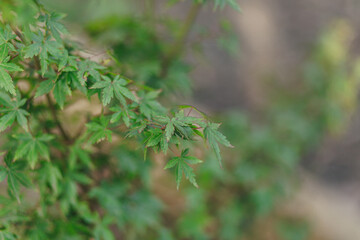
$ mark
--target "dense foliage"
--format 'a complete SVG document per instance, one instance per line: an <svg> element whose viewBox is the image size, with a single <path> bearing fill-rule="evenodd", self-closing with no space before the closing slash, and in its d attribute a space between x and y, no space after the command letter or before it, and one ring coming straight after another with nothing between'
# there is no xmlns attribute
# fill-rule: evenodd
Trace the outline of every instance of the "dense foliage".
<svg viewBox="0 0 360 240"><path fill-rule="evenodd" d="M280 94L278 88L261 122L255 123L243 114L231 113L218 118L224 123L223 130L237 148L225 153L226 161L222 161L220 146L233 147L219 130L220 124L211 122L204 112L193 106L181 105L169 110L160 103L173 107L173 94L191 94L190 65L182 59L189 33L201 8L210 4L216 9L229 5L239 11L238 6L234 0L193 1L185 20L175 20L170 15L166 18L155 16L151 4L141 17L131 13L100 18L86 23L85 29L97 45L107 49L104 59L87 53L86 46L76 43L63 24L64 15L51 11L37 0L7 0L0 2L1 17L0 46L0 112L1 150L3 157L0 168L0 178L7 192L0 195L0 236L4 239L235 239L254 236L256 221L271 214L275 207L275 200L289 190L292 175L301 156L311 150L327 133L340 128L355 105L360 64L349 64L347 55L348 27L343 24L335 25L334 30L324 35L305 68L304 79L295 91L287 89L288 95ZM276 231L285 239L291 239L292 234L305 238L304 224L289 225L280 220ZM228 23L223 23L223 46L228 32ZM174 177L168 174L172 170Z"/></svg>

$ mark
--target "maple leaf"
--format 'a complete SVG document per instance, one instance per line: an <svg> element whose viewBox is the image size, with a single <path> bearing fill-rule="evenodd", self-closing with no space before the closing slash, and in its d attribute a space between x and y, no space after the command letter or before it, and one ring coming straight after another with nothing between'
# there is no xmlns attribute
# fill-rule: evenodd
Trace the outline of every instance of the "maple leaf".
<svg viewBox="0 0 360 240"><path fill-rule="evenodd" d="M214 123L209 123L208 126L205 127L204 132L205 139L207 140L210 146L213 149L221 167L222 164L222 160L220 152L219 143L227 147L233 147L227 139L222 133L218 131L220 124Z"/></svg>
<svg viewBox="0 0 360 240"><path fill-rule="evenodd" d="M21 108L26 102L26 99L21 99L20 94L21 93L18 93L15 100L12 100L8 94L0 92L0 105L3 105L3 108L0 108L0 113L4 113L4 114L0 119L0 132L11 126L15 120L16 120L21 127L27 131L28 131L28 122L26 117L30 114L25 110Z"/></svg>
<svg viewBox="0 0 360 240"><path fill-rule="evenodd" d="M101 93L102 95L102 101L104 105L108 105L113 98L116 97L125 108L126 106L126 102L125 98L127 98L135 102L137 102L137 100L131 91L127 88L126 89L127 81L122 78L118 75L112 80L107 76L103 76L103 81L99 81L94 84L91 88L94 89L102 89Z"/></svg>
<svg viewBox="0 0 360 240"><path fill-rule="evenodd" d="M33 137L30 133L26 133L24 134L19 134L15 135L15 138L19 140L21 143L17 149L15 153L15 159L26 158L28 161L31 168L34 168L39 158L42 157L47 160L51 160L49 158L49 153L48 142L52 140L54 136L47 134L41 134L37 136Z"/></svg>
<svg viewBox="0 0 360 240"><path fill-rule="evenodd" d="M23 69L17 65L13 63L9 63L10 58L9 53L9 45L5 42L3 42L0 46L0 88L2 88L13 95L17 94L16 93L14 84L12 78L9 74L9 72L12 72L23 71Z"/></svg>
<svg viewBox="0 0 360 240"><path fill-rule="evenodd" d="M195 178L195 174L193 170L190 165L197 164L201 163L202 161L201 160L191 156L188 156L189 149L188 148L184 150L183 150L180 156L174 157L169 161L168 162L164 168L165 169L175 168L175 172L177 185L177 189L179 189L180 184L183 174L185 175L186 179L188 179L194 186L198 188L198 185Z"/></svg>

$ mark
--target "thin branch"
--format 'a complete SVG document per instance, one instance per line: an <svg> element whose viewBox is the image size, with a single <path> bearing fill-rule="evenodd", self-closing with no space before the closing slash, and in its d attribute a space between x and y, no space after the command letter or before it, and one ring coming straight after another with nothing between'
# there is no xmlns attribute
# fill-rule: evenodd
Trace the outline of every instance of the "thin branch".
<svg viewBox="0 0 360 240"><path fill-rule="evenodd" d="M168 147L169 149L175 156L180 157L179 153L178 155L170 146Z"/></svg>
<svg viewBox="0 0 360 240"><path fill-rule="evenodd" d="M10 59L9 61L11 61L15 58L19 56L18 52L17 54L13 55Z"/></svg>
<svg viewBox="0 0 360 240"><path fill-rule="evenodd" d="M55 122L65 141L66 141L68 142L72 140L70 138L63 127L59 119L54 105L49 94L46 95L47 100L53 119ZM15 33L20 39L23 42L25 42L25 38L23 36L16 28L12 28ZM35 63L35 68L38 70L42 69L41 68L40 62L38 57L36 56L34 57ZM39 73L39 78L42 80L44 80L42 76ZM33 99L32 97L29 98Z"/></svg>
<svg viewBox="0 0 360 240"><path fill-rule="evenodd" d="M64 139L64 140L68 141L72 140L70 138L63 127L58 117L57 112L49 94L46 94L47 101L49 106L52 117L61 133Z"/></svg>
<svg viewBox="0 0 360 240"><path fill-rule="evenodd" d="M63 127L58 117L57 112L49 94L46 94L47 101L49 106L52 117L55 122L65 141L70 142L71 140L71 139ZM36 56L34 57L35 61L35 65L37 70L41 70L39 58ZM39 73L39 78L42 80L44 80L42 76Z"/></svg>
<svg viewBox="0 0 360 240"><path fill-rule="evenodd" d="M178 36L173 44L170 48L166 55L163 57L161 65L161 71L159 75L160 78L164 78L168 75L168 71L170 67L173 62L183 50L192 27L201 9L202 4L198 3L193 3L193 4L185 20L184 24L181 29Z"/></svg>
<svg viewBox="0 0 360 240"><path fill-rule="evenodd" d="M26 44L26 40L25 38L18 29L19 28L17 28L14 26L10 25L10 26L14 33L15 33L22 43Z"/></svg>

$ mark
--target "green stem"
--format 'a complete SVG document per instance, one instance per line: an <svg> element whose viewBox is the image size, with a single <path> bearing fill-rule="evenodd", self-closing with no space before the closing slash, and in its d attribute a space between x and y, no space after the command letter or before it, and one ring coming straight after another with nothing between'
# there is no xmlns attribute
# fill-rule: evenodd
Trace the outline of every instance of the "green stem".
<svg viewBox="0 0 360 240"><path fill-rule="evenodd" d="M187 40L189 34L198 14L200 12L202 4L196 3L194 3L191 8L179 33L178 36L173 44L163 58L161 65L161 70L160 75L159 73L160 78L165 78L167 77L169 68L173 62L180 54L182 52Z"/></svg>
<svg viewBox="0 0 360 240"><path fill-rule="evenodd" d="M70 138L63 127L58 117L57 112L49 94L46 94L47 101L50 109L50 111L54 121L62 135L65 141L69 141L71 140Z"/></svg>

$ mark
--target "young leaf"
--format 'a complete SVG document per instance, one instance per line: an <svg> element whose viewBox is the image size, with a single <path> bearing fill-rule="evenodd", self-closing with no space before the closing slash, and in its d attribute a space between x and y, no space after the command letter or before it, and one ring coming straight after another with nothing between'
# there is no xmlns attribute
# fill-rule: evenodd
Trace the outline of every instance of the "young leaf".
<svg viewBox="0 0 360 240"><path fill-rule="evenodd" d="M97 143L106 139L111 142L112 136L111 138L112 132L109 128L108 130L109 120L109 118L103 116L98 119L96 119L93 121L87 124L86 125L88 131L90 135L89 142L93 144L96 143Z"/></svg>
<svg viewBox="0 0 360 240"><path fill-rule="evenodd" d="M209 123L207 127L205 127L204 131L204 135L210 146L213 150L214 151L221 167L222 163L222 161L220 153L220 149L218 145L219 143L227 147L233 147L230 143L222 133L218 131L220 124L213 123Z"/></svg>
<svg viewBox="0 0 360 240"><path fill-rule="evenodd" d="M152 147L157 146L160 142L162 138L163 134L162 130L157 128L155 129L151 129L153 130L149 131L150 135L147 139L146 142L146 147Z"/></svg>
<svg viewBox="0 0 360 240"><path fill-rule="evenodd" d="M101 79L101 75L98 71L106 68L100 65L95 62L89 60L79 61L78 66L79 70L77 74L79 80L82 86L83 85L84 87L86 79L89 75L93 77L96 81L100 81Z"/></svg>
<svg viewBox="0 0 360 240"><path fill-rule="evenodd" d="M146 118L150 119L154 116L158 115L162 115L166 113L166 109L156 100L161 91L151 91L147 93L143 91L138 93L138 94L141 99L139 103L139 109L141 113L145 115Z"/></svg>
<svg viewBox="0 0 360 240"><path fill-rule="evenodd" d="M13 155L10 151L4 158L7 167L6 171L8 186L8 191L9 195L17 199L17 200L20 204L19 190L20 192L20 185L22 185L26 187L30 187L31 186L31 182L29 178L21 171L24 170L25 166L24 162L19 161L15 162L13 160Z"/></svg>
<svg viewBox="0 0 360 240"><path fill-rule="evenodd" d="M57 166L53 165L49 162L44 162L39 170L39 180L43 182L45 186L45 184L49 184L49 185L56 196L58 194L59 190L60 181L62 180L62 175L59 168Z"/></svg>
<svg viewBox="0 0 360 240"><path fill-rule="evenodd" d="M50 80L46 80L40 83L39 87L38 87L36 92L35 97L36 98L43 95L47 94L54 88L55 84L53 81L54 80L48 79Z"/></svg>
<svg viewBox="0 0 360 240"><path fill-rule="evenodd" d="M0 108L0 113L4 113L4 114L0 119L0 132L11 126L15 120L16 120L21 127L25 130L28 131L27 117L29 114L28 112L21 108L26 102L26 99L21 99L20 94L19 92L15 100L11 100L11 98L6 94L4 93L0 94L0 95L0 104L4 104L2 105L6 108Z"/></svg>
<svg viewBox="0 0 360 240"><path fill-rule="evenodd" d="M15 240L19 238L14 234L10 232L5 229L1 229L3 230L0 230L0 239L7 240Z"/></svg>
<svg viewBox="0 0 360 240"><path fill-rule="evenodd" d="M6 168L2 166L0 166L0 182L1 182L6 178L7 174Z"/></svg>
<svg viewBox="0 0 360 240"><path fill-rule="evenodd" d="M164 125L166 125L165 130L165 135L168 142L169 142L171 138L174 134L175 132L183 138L188 140L195 132L197 135L195 127L193 129L194 124L198 124L201 125L203 124L199 118L185 116L183 110L182 110L177 113L176 113L174 117L170 119L168 116L157 116L156 115L155 120Z"/></svg>
<svg viewBox="0 0 360 240"><path fill-rule="evenodd" d="M114 96L118 99L123 106L126 107L126 103L125 98L127 98L135 102L137 102L137 100L133 94L126 88L127 82L119 76L117 75L112 81L108 76L103 76L103 81L99 81L94 84L91 88L94 89L102 89L102 101L105 106L108 105Z"/></svg>
<svg viewBox="0 0 360 240"><path fill-rule="evenodd" d="M160 145L161 149L165 155L166 153L167 155L167 151L169 147L169 145L165 135L164 134L160 141Z"/></svg>
<svg viewBox="0 0 360 240"><path fill-rule="evenodd" d="M42 76L45 74L48 68L48 65L50 61L49 56L50 55L58 59L62 57L62 53L64 50L62 45L55 41L51 40L50 36L46 38L45 37L41 31L39 31L38 34L34 34L32 35L33 43L25 48L25 58L32 58L35 56L39 56Z"/></svg>
<svg viewBox="0 0 360 240"><path fill-rule="evenodd" d="M71 89L70 89L67 81L66 74L61 74L61 75L57 81L56 81L53 93L54 93L54 97L61 109L63 109L66 98L67 95L71 95Z"/></svg>
<svg viewBox="0 0 360 240"><path fill-rule="evenodd" d="M171 120L169 120L166 126L165 130L165 134L167 142L169 142L170 139L174 133L175 129L174 125Z"/></svg>
<svg viewBox="0 0 360 240"><path fill-rule="evenodd" d="M14 51L16 50L14 46L12 44L10 40L12 40L16 38L16 36L17 35L13 34L11 27L8 25L7 24L5 28L0 28L0 46L5 45L9 50Z"/></svg>
<svg viewBox="0 0 360 240"><path fill-rule="evenodd" d="M65 28L63 24L59 23L59 20L63 19L65 16L66 15L54 12L41 17L44 17L39 19L41 20L45 20L45 22L50 31L55 39L59 42L63 41L62 40L60 35L61 33L66 34L68 33L67 29Z"/></svg>
<svg viewBox="0 0 360 240"><path fill-rule="evenodd" d="M112 116L110 122L113 123L117 122L121 119L122 119L126 126L129 127L130 127L130 118L129 113L126 108L123 109L119 106L114 107L110 108L111 111L115 112Z"/></svg>
<svg viewBox="0 0 360 240"><path fill-rule="evenodd" d="M166 165L163 169L169 169L175 167L175 173L176 177L177 187L179 189L180 184L182 177L183 173L185 175L186 179L188 179L194 186L198 188L198 186L195 177L196 176L193 170L189 165L192 164L198 164L202 162L201 160L194 157L188 156L187 157L188 151L188 149L184 149L186 150L182 151L181 156L177 157L173 157Z"/></svg>
<svg viewBox="0 0 360 240"><path fill-rule="evenodd" d="M11 63L8 62L10 58L8 55L8 44L4 43L0 45L0 88L2 88L13 95L15 95L15 87L12 79L8 72L15 72L22 71L24 70L15 64Z"/></svg>
<svg viewBox="0 0 360 240"><path fill-rule="evenodd" d="M94 166L91 160L89 153L82 148L79 143L75 143L75 145L71 147L69 159L69 165L71 169L74 169L77 164L77 160L81 160L79 161L85 166L91 169L93 169Z"/></svg>
<svg viewBox="0 0 360 240"><path fill-rule="evenodd" d="M34 137L29 133L25 133L27 134L21 134L15 135L15 138L19 140L21 143L15 152L15 156L14 159L16 160L22 158L26 158L28 161L31 168L34 168L39 158L42 157L47 160L51 160L49 158L49 153L48 142L52 140L54 138L52 135L44 134Z"/></svg>

